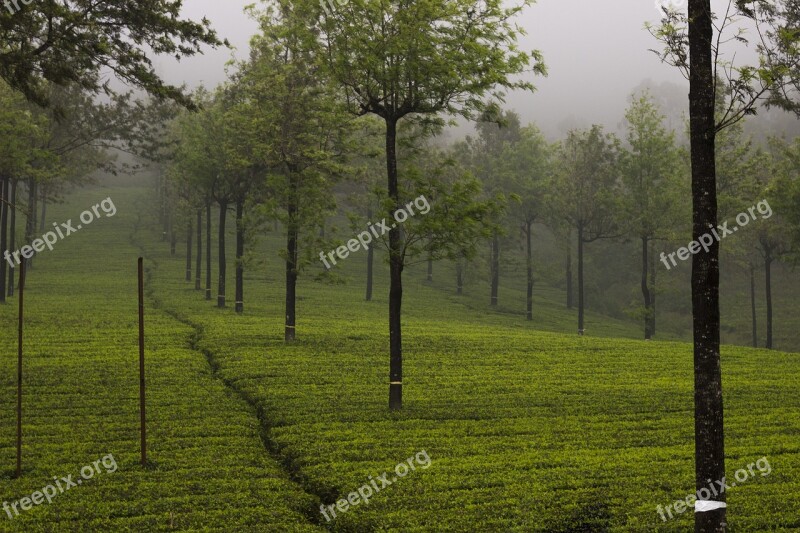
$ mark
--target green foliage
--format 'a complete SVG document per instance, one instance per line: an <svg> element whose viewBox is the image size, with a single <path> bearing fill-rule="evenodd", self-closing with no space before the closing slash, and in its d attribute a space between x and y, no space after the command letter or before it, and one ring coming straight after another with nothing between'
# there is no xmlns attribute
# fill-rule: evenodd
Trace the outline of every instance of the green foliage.
<svg viewBox="0 0 800 533"><path fill-rule="evenodd" d="M538 52L524 52L517 48L516 41L524 31L512 22L523 8L532 4L532 0L524 0L517 5L505 8L499 0L490 0L476 4L469 0L443 2L435 0L376 2L361 0L350 1L330 13L321 13L316 1L309 0L317 9L322 40L328 52L325 58L326 67L345 92L351 111L357 114L373 113L392 123L410 114L433 115L444 113L470 116L487 108L486 99L503 100L502 89L530 89L534 86L516 76L529 70L544 75L545 69Z"/></svg>
<svg viewBox="0 0 800 533"><path fill-rule="evenodd" d="M106 76L109 71L126 82L147 91L159 99L173 99L184 105L194 106L181 88L164 83L154 71L149 54L164 54L178 58L191 56L200 52L203 45L218 46L222 44L206 20L196 23L180 18L182 2L173 0L140 1L136 0L114 0L58 2L44 0L34 2L19 2L20 11L0 10L0 77L35 103L48 104L47 82L63 85L75 84L92 93L112 92Z"/></svg>
<svg viewBox="0 0 800 533"><path fill-rule="evenodd" d="M721 13L712 13L715 19L713 33L709 47L714 61L715 91L719 102L725 102L716 119L716 131L720 131L737 123L748 116L756 114L759 106L778 107L800 115L800 102L797 97L800 57L800 31L796 28L800 17L800 7L795 0L738 0L727 2ZM663 62L677 68L689 80L689 56L688 17L685 11L665 9L660 25L647 24L647 29L664 47L660 50L653 50ZM757 65L737 64L736 46L755 51Z"/></svg>
<svg viewBox="0 0 800 533"><path fill-rule="evenodd" d="M317 67L319 49L315 45L300 3L278 2L252 14L259 21L261 33L252 39L252 52L250 61L242 66L236 89L242 92L239 104L232 113L236 125L230 133L243 144L250 144L241 162L267 171L266 186L269 192L269 201L263 206L267 217L280 220L300 241L300 250L291 252L295 257L284 257L298 270L319 259L315 256L320 251L319 227L336 206L332 189L338 177L345 172L342 155L346 148L351 119L345 111L330 82Z"/></svg>
<svg viewBox="0 0 800 533"><path fill-rule="evenodd" d="M511 212L515 219L523 223L545 220L549 210L546 199L553 171L553 151L541 132L534 124L520 129L518 141L505 146L497 164L507 189L517 197L518 201L511 203Z"/></svg>
<svg viewBox="0 0 800 533"><path fill-rule="evenodd" d="M588 130L580 131L574 130L568 133L567 137L558 148L558 160L554 183L551 189L552 201L560 215L582 234L585 243L608 236L617 230L619 224L618 207L618 180L619 140L612 134L605 134L602 127L595 125Z"/></svg>
<svg viewBox="0 0 800 533"><path fill-rule="evenodd" d="M627 230L638 238L663 239L673 235L679 221L688 219L688 213L684 213L685 202L681 200L687 194L688 189L679 152L675 144L674 132L668 132L663 125L664 118L649 93L634 95L626 113L628 149L622 152L621 163L623 217Z"/></svg>

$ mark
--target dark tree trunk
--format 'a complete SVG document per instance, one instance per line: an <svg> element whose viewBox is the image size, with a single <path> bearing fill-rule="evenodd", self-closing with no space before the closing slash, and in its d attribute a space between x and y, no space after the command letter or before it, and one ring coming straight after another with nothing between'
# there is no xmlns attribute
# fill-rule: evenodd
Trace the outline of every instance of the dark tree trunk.
<svg viewBox="0 0 800 533"><path fill-rule="evenodd" d="M201 270L202 260L202 209L198 209L196 214L197 222L197 240L196 244L197 248L195 270L195 290L202 290L201 278L202 274Z"/></svg>
<svg viewBox="0 0 800 533"><path fill-rule="evenodd" d="M166 241L168 235L170 231L170 215L171 211L168 202L168 182L165 176L162 174L161 178L162 182L162 186L160 188L162 211L162 241Z"/></svg>
<svg viewBox="0 0 800 533"><path fill-rule="evenodd" d="M573 278L571 248L571 231L568 238L568 246L566 262L566 283L567 309L573 309L574 305L573 298Z"/></svg>
<svg viewBox="0 0 800 533"><path fill-rule="evenodd" d="M402 255L404 238L402 232L401 226L391 228L389 235L390 275L389 310L390 350L390 377L389 404L390 410L398 410L402 408L402 347L401 314L403 289L402 284L402 276L404 261ZM400 208L396 146L397 136L397 124L394 118L386 120L386 146L388 193L396 209Z"/></svg>
<svg viewBox="0 0 800 533"><path fill-rule="evenodd" d="M366 290L366 294L365 301L372 301L373 285L374 277L373 273L374 265L374 248L370 245L367 251L367 275Z"/></svg>
<svg viewBox="0 0 800 533"><path fill-rule="evenodd" d="M656 289L656 284L657 264L655 245L651 243L650 260L650 297L652 313L650 315L650 331L653 338L656 336L656 325L657 313L656 298L657 294Z"/></svg>
<svg viewBox="0 0 800 533"><path fill-rule="evenodd" d="M582 225L578 229L578 334L583 335L585 331L584 322L584 304L585 306L584 293L584 231Z"/></svg>
<svg viewBox="0 0 800 533"><path fill-rule="evenodd" d="M243 263L244 253L244 241L245 237L243 217L244 207L244 199L238 199L236 202L236 276L235 299L235 313L243 313L243 275L244 267Z"/></svg>
<svg viewBox="0 0 800 533"><path fill-rule="evenodd" d="M37 183L34 178L29 178L27 182L28 194L28 211L26 221L25 241L29 244L36 238L35 234L37 226L37 222L36 218L38 210L37 205L37 200L38 196L37 191ZM26 260L26 266L28 269L32 269L32 257Z"/></svg>
<svg viewBox="0 0 800 533"><path fill-rule="evenodd" d="M185 277L186 281L191 282L192 278L192 262L193 256L192 249L192 245L194 237L194 230L191 218L190 216L187 226L186 254L186 272Z"/></svg>
<svg viewBox="0 0 800 533"><path fill-rule="evenodd" d="M769 250L765 256L765 285L766 319L766 343L765 347L768 349L773 349L773 310L772 303L771 280L771 266L774 260Z"/></svg>
<svg viewBox="0 0 800 533"><path fill-rule="evenodd" d="M456 264L457 288L457 295L463 295L463 285L464 271L465 267L463 259L459 259Z"/></svg>
<svg viewBox="0 0 800 533"><path fill-rule="evenodd" d="M366 292L365 301L372 301L373 286L374 276L373 278L374 260L374 247L370 244L367 251L367 273ZM371 220L373 215L371 208L368 212L368 219Z"/></svg>
<svg viewBox="0 0 800 533"><path fill-rule="evenodd" d="M755 273L755 269L754 265L750 265L750 273L749 271L750 282L751 315L752 325L752 344L754 348L758 347L757 323L756 304L756 294Z"/></svg>
<svg viewBox="0 0 800 533"><path fill-rule="evenodd" d="M722 480L725 476L724 427L720 353L719 270L719 242L715 238L708 253L693 254L692 282L695 392L695 482L697 491L708 485L709 480ZM690 130L693 212L693 238L697 240L717 226L717 204L715 150L715 118L714 65L711 54L713 34L711 0L688 0L690 70ZM695 532L726 532L726 492L720 492L712 496L719 504L706 504L719 508L695 513Z"/></svg>
<svg viewBox="0 0 800 533"><path fill-rule="evenodd" d="M206 204L206 277L205 296L208 301L212 300L212 219L211 201Z"/></svg>
<svg viewBox="0 0 800 533"><path fill-rule="evenodd" d="M14 250L9 251L8 244L8 224L9 212L11 209L9 195L9 183L10 181L8 177L3 177L1 185L2 203L0 203L0 253L14 252ZM8 264L5 257L0 258L0 302L6 303L6 285Z"/></svg>
<svg viewBox="0 0 800 533"><path fill-rule="evenodd" d="M176 256L177 242L177 234L174 227L174 217L171 211L168 216L169 224L170 248L170 253L172 256Z"/></svg>
<svg viewBox="0 0 800 533"><path fill-rule="evenodd" d="M15 178L11 183L10 201L13 207L11 207L10 212L9 244L8 249L15 252L16 246L16 226L17 186L18 182ZM14 296L15 268L9 268L8 277L7 296Z"/></svg>
<svg viewBox="0 0 800 533"><path fill-rule="evenodd" d="M533 321L533 293L534 285L532 255L532 221L526 221L525 232L527 244L527 282L526 303L527 321Z"/></svg>
<svg viewBox="0 0 800 533"><path fill-rule="evenodd" d="M296 290L298 275L298 223L297 219L298 213L298 208L295 184L292 182L292 191L287 207L287 256L285 266L286 283L285 306L285 342L293 342L296 338ZM295 180L294 171L290 170L290 180Z"/></svg>
<svg viewBox="0 0 800 533"><path fill-rule="evenodd" d="M427 261L427 281L432 283L433 279L433 259L429 257Z"/></svg>
<svg viewBox="0 0 800 533"><path fill-rule="evenodd" d="M46 186L42 184L41 191L41 203L42 201L41 210L41 217L39 223L39 228L40 232L44 233L45 229L46 222L47 204L47 199Z"/></svg>
<svg viewBox="0 0 800 533"><path fill-rule="evenodd" d="M651 328L651 317L654 312L652 305L652 297L650 288L649 275L650 264L649 259L648 237L641 237L642 247L642 263L641 288L644 300L644 306L645 310L644 319L644 334L645 340L651 340L653 335Z"/></svg>
<svg viewBox="0 0 800 533"><path fill-rule="evenodd" d="M220 210L219 215L218 242L218 262L219 266L218 287L217 307L222 308L226 307L226 266L225 243L226 220L228 204L228 201L219 201Z"/></svg>
<svg viewBox="0 0 800 533"><path fill-rule="evenodd" d="M500 245L498 233L495 230L491 244L491 263L490 267L491 273L491 296L490 305L495 308L498 304L498 300L500 269Z"/></svg>

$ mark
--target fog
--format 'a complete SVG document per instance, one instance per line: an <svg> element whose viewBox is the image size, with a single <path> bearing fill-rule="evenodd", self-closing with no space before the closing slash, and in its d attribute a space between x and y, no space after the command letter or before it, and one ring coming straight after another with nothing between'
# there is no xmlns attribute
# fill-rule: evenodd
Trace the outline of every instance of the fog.
<svg viewBox="0 0 800 533"><path fill-rule="evenodd" d="M650 49L660 47L644 27L646 22L657 23L660 13L653 1L647 0L539 0L518 19L527 33L521 40L522 49L536 49L542 52L549 70L549 77L531 77L538 89L535 93L516 93L508 96L508 105L520 114L524 123L535 121L549 137L558 137L570 128L599 123L613 130L617 130L630 94L643 80L650 80L655 84L668 82L689 86L676 69L662 63ZM206 50L205 55L186 59L181 62L162 58L157 64L160 73L169 81L176 84L187 83L191 88L200 84L212 87L225 80L226 63L233 57L243 59L247 57L249 38L257 31L257 24L244 13L244 7L252 2L245 0L230 0L223 2L208 0L187 0L184 10L185 15L195 20L208 18L221 37L227 38L235 49Z"/></svg>
<svg viewBox="0 0 800 533"><path fill-rule="evenodd" d="M686 129L684 113L688 105L688 83L677 69L663 63L652 50L662 48L645 27L645 23L658 23L661 13L654 0L539 0L517 19L526 33L520 40L521 49L542 51L548 70L548 77L530 76L537 89L535 93L517 92L508 95L506 105L521 116L523 123L535 122L551 141L562 138L569 129L587 127L593 124L602 124L610 131L622 133L624 112L632 92L645 86L655 88L655 95L667 119L667 126L682 135ZM222 38L228 39L232 48L206 49L204 54L177 61L170 57L158 57L154 63L159 74L170 83L192 87L203 85L210 89L225 81L227 64L233 59L243 60L248 57L250 39L257 31L257 24L244 11L246 6L254 3L250 0L232 0L221 2L210 0L186 0L183 15L197 21L205 17ZM794 134L796 119L787 116L774 118L782 112L771 112L771 123L760 120L748 120L747 129L758 137L789 131ZM753 60L753 52L729 43L724 47L729 59L736 57L738 63ZM717 13L723 13L728 0L714 0L712 4ZM457 137L473 129L466 124L450 137ZM685 0L677 0L677 5L685 5ZM760 115L769 114L761 109Z"/></svg>

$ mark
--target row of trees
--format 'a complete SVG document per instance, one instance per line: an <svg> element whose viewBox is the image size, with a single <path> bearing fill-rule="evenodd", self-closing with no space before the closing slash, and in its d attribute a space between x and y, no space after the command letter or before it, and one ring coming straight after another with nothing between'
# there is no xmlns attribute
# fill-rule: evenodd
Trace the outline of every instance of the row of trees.
<svg viewBox="0 0 800 533"><path fill-rule="evenodd" d="M46 96L52 106L43 108L26 100L23 94L0 80L0 136L5 140L0 145L0 247L3 253L16 250L23 244L29 244L45 230L48 205L59 201L66 189L87 183L95 170L103 170L107 172L130 171L134 167L118 159L113 152L136 151L142 139L149 137L146 126L148 119L147 106L132 101L130 95L113 96L106 104L97 103L89 92L75 85L67 86L49 85ZM6 259L0 263L0 303L14 292L14 264ZM20 224L18 215L24 215L24 227Z"/></svg>
<svg viewBox="0 0 800 533"><path fill-rule="evenodd" d="M689 204L681 200L690 194L688 148L677 140L678 135L664 126L664 117L647 91L633 95L624 120L625 133L622 139L598 126L572 131L558 143L548 143L534 125L522 127L514 112L504 112L498 121L478 123L478 136L456 144L452 152L483 181L485 196L502 196L505 200L497 213L489 245L490 304L497 306L504 245L524 248L527 276L527 318L532 320L533 262L535 255L532 227L536 223L546 225L559 241L565 242L567 306L572 307L572 251L577 249L577 304L579 333L584 332L585 294L584 259L587 245L602 239L632 243L640 249L641 306L635 314L642 319L645 339L653 338L656 328L657 271L662 268L659 258L687 244L691 239ZM717 151L721 218L730 219L765 198L779 213L797 208L785 202L793 186L792 146L777 137L760 146L744 134L741 122L720 133ZM766 275L767 329L766 347L772 348L771 266L778 258L791 259L791 236L780 213L776 217L725 242L726 257L748 273L753 283L755 271L762 268ZM720 111L726 101L720 96ZM753 344L759 343L754 333Z"/></svg>
<svg viewBox="0 0 800 533"><path fill-rule="evenodd" d="M457 290L461 291L466 264L473 260L483 234L490 234L490 304L498 305L503 242L519 228L526 256L527 318L532 321L535 260L534 225L545 224L565 242L568 306L572 305L572 250L577 248L577 300L578 332L585 332L585 246L603 238L634 242L640 247L642 304L639 311L647 340L656 335L656 276L660 255L685 245L689 238L689 153L677 140L649 93L635 94L625 115L626 133L623 140L597 126L571 131L563 141L549 144L534 125L523 127L515 114L475 98L474 87L442 85L427 101L414 94L418 84L394 72L381 76L352 62L341 28L378 15L367 7L349 6L336 13L323 13L311 5L278 2L250 13L261 22L261 33L253 39L251 59L238 65L228 82L211 93L197 92L202 111L182 114L164 133L169 167L160 186L165 233L175 249L174 212L182 213L179 225L186 228L187 278L201 288L203 215L206 221L206 299L212 299L210 268L212 203L218 207L218 261L217 306L226 306L226 233L228 211L236 213L235 311L244 311L244 268L251 260L252 243L266 223L280 222L285 231L285 341L295 339L297 278L332 242L325 229L340 207L350 206L351 229L363 228L369 220L384 218L422 192L434 202L434 214L392 229L384 243L388 253L391 279L390 304L391 404L399 407L402 350L400 330L403 267L417 261L428 261L430 277L435 259L448 258L456 262ZM791 146L776 139L759 148L743 135L741 124L732 124L719 135L717 155L721 212L728 218L764 198L779 206L792 186ZM770 265L790 251L790 235L777 220L726 244L726 252L753 275L763 265L767 281L767 347L773 347ZM441 116L457 112L476 119L477 134L444 149L433 139L443 126ZM510 87L530 89L529 85L510 82L510 74L526 56L511 49L497 63L500 79ZM393 12L398 26L394 34L382 27L379 37L388 43L402 32L413 43L418 26ZM722 121L731 104L721 82L716 106ZM372 295L373 248L369 248L366 299ZM469 9L463 13L464 32L475 31ZM392 62L386 55L369 56L364 48L364 61ZM486 16L515 13L488 6ZM429 109L431 98L438 93L442 104ZM383 171L388 179L384 188L376 177ZM393 109L383 109L391 97Z"/></svg>
<svg viewBox="0 0 800 533"><path fill-rule="evenodd" d="M519 29L511 22L524 5L506 8L498 0L475 5L469 1L441 2L352 3L328 14L316 2L276 2L249 11L261 24L261 31L252 41L250 60L239 64L228 82L211 94L198 93L204 109L199 113L181 115L164 134L164 147L177 140L162 190L166 199L179 200L184 209L188 249L192 220L200 229L203 211L208 225L211 203L219 207L218 240L218 306L226 306L225 232L229 208L236 212L236 311L244 310L243 270L246 263L246 243L267 220L280 221L287 234L284 248L286 299L285 340L296 339L296 287L298 276L329 244L325 236L326 219L334 213L334 188L346 175L360 178L360 186L372 191L365 216L373 220L392 220L393 214L416 197L425 196L433 207L429 214L392 227L381 241L388 251L391 282L389 308L390 358L390 408L399 409L402 404L402 272L410 262L471 256L496 203L481 196L480 184L452 159L440 157L422 141L443 127L442 116L459 114L468 118L492 108L490 102L503 100L498 88L533 88L516 76L530 68L543 73L539 55L515 49ZM383 160L384 187L376 188L374 182L377 156Z"/></svg>

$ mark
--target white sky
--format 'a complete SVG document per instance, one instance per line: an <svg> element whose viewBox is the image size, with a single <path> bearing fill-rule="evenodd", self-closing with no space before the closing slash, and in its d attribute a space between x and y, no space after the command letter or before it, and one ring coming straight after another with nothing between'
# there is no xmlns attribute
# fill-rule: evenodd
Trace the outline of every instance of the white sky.
<svg viewBox="0 0 800 533"><path fill-rule="evenodd" d="M533 80L539 90L534 94L513 94L507 103L521 115L524 123L535 121L548 133L557 135L565 122L573 126L587 126L593 123L603 124L615 130L623 116L628 94L644 79L687 84L676 70L661 63L648 48L658 48L658 44L643 27L646 21L657 22L659 15L654 0L540 0L520 17L520 24L528 31L521 43L525 49L538 49L543 52L550 76ZM236 57L246 58L250 36L256 31L256 24L243 13L243 8L252 0L185 0L184 15L196 20L206 16L221 36L227 38L237 48ZM202 83L211 87L225 79L224 67L232 52L226 50L218 50L178 63L169 59L161 59L157 64L160 72L168 81L179 84L185 82L192 87Z"/></svg>

